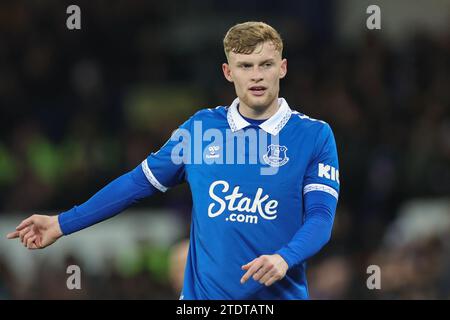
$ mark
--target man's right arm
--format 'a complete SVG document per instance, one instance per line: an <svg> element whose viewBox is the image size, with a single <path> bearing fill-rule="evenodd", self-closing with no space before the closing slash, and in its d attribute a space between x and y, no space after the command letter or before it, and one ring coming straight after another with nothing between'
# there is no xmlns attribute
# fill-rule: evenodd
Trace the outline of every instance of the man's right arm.
<svg viewBox="0 0 450 320"><path fill-rule="evenodd" d="M88 227L114 216L121 212L129 206L143 198L150 196L158 191L148 180L144 174L141 164L138 167L114 180L99 191L86 202L69 210L59 214L58 219L61 230L64 235L70 234Z"/></svg>
<svg viewBox="0 0 450 320"><path fill-rule="evenodd" d="M136 168L111 182L84 203L58 215L50 216L34 215L22 221L14 232L8 233L7 238L11 239L20 238L21 242L29 249L43 248L53 243L61 236L70 234L93 225L116 215L134 203L159 191L164 192L169 188L184 181L185 177L185 162L177 160L184 159L184 151L173 154L174 147L180 144L184 145L185 133L189 131L192 117L179 127L181 135L173 135L161 148L158 152L152 153ZM187 147L191 146L188 138Z"/></svg>
<svg viewBox="0 0 450 320"><path fill-rule="evenodd" d="M63 235L67 235L88 227L114 216L142 198L149 196L157 192L157 189L149 182L144 174L142 167L138 166L133 170L119 177L107 185L84 203L58 215L51 216L41 215L33 215L22 221L17 227L15 231L8 234L6 238L11 239L19 238L23 245L29 249L41 249L50 245Z"/></svg>

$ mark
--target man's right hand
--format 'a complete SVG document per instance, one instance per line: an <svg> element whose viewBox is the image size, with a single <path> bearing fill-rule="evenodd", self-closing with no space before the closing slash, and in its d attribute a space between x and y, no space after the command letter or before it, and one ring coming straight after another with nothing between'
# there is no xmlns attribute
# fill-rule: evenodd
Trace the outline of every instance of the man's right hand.
<svg viewBox="0 0 450 320"><path fill-rule="evenodd" d="M63 235L58 220L58 216L33 215L24 220L16 227L16 231L12 232L7 235L8 239L20 238L20 240L25 247L29 249L42 249L52 244Z"/></svg>

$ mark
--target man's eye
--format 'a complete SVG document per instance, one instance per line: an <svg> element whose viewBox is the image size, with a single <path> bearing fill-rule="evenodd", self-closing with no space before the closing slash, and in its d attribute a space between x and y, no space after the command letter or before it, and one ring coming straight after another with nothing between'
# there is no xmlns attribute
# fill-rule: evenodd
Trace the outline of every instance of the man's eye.
<svg viewBox="0 0 450 320"><path fill-rule="evenodd" d="M272 63L267 63L263 65L266 67L271 67L272 65Z"/></svg>

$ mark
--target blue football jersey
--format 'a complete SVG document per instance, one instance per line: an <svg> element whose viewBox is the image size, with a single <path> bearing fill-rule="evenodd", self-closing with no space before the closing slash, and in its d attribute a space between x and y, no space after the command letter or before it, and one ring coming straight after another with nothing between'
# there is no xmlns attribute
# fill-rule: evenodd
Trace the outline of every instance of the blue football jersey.
<svg viewBox="0 0 450 320"><path fill-rule="evenodd" d="M304 223L304 196L311 192L323 193L337 201L339 192L339 167L335 140L330 126L325 122L313 119L291 109L285 99L279 98L279 109L272 117L259 124L252 124L240 116L238 98L229 106L220 106L214 109L200 110L178 128L158 152L150 154L142 163L144 174L153 186L163 192L169 188L185 181L190 185L193 202L189 251L185 269L184 285L180 299L308 299L305 261L296 261L289 257L289 242ZM289 268L284 278L267 287L252 279L241 285L240 280L244 272L240 267L263 254L273 254L278 252L288 261Z"/></svg>

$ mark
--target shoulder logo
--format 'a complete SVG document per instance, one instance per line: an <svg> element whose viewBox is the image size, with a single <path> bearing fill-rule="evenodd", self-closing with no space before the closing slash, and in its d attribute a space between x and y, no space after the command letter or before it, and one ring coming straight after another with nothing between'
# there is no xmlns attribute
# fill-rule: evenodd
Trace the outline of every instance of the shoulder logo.
<svg viewBox="0 0 450 320"><path fill-rule="evenodd" d="M268 164L273 167L278 167L282 166L287 163L289 159L286 154L286 153L288 149L286 146L274 145L270 145L269 144L267 153L263 156L264 161Z"/></svg>

